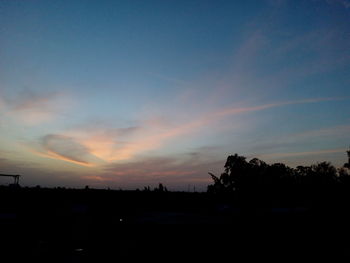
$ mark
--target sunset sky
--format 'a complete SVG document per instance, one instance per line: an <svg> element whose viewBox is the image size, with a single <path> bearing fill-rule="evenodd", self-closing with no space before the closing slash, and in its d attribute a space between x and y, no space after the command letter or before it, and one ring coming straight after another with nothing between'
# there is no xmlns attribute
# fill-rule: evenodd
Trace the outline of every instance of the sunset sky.
<svg viewBox="0 0 350 263"><path fill-rule="evenodd" d="M211 179L207 172L221 174L227 155L237 153L250 158L257 157L269 163L283 162L291 166L312 164L321 161L330 161L338 168L346 162L346 151L350 143L350 0L343 0L195 1L76 1L0 0L0 173L21 174L21 186L54 186L134 189L163 183L171 190L186 190L195 186L197 190L205 190ZM0 183L12 183L6 177Z"/></svg>

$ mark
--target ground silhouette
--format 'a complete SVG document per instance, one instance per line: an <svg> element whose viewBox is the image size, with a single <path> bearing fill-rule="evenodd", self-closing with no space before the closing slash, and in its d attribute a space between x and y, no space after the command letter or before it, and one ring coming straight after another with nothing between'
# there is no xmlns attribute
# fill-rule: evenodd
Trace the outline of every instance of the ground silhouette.
<svg viewBox="0 0 350 263"><path fill-rule="evenodd" d="M235 259L242 257L246 259L298 259L302 258L310 260L323 259L335 260L340 257L349 258L349 241L342 239L349 235L350 187L349 162L337 169L328 162L322 162L314 165L291 168L282 163L268 164L256 158L249 161L244 157L237 154L228 157L224 167L224 172L219 176L210 173L214 183L208 186L208 192L170 192L161 182L154 190L148 186L141 190L131 191L94 189L89 187L79 189L32 187L16 187L0 186L0 255L2 259L9 257L8 262L31 260L38 262L99 262L145 260L151 259L204 260L211 259L217 261L227 260L227 252ZM161 225L173 225L169 227L158 227Z"/></svg>

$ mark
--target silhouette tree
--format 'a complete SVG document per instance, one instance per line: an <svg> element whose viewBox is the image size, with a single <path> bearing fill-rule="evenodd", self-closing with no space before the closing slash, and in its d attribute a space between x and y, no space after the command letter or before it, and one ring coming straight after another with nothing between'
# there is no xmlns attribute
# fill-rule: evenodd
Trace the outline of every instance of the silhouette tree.
<svg viewBox="0 0 350 263"><path fill-rule="evenodd" d="M342 167L338 169L339 181L341 183L346 185L350 185L350 176L349 169Z"/></svg>
<svg viewBox="0 0 350 263"><path fill-rule="evenodd" d="M313 182L317 184L325 185L336 182L337 176L337 171L335 167L328 162L322 162L311 166L312 175L313 179Z"/></svg>
<svg viewBox="0 0 350 263"><path fill-rule="evenodd" d="M208 174L211 176L214 182L214 185L208 185L207 191L210 193L221 193L225 191L223 183L221 182L220 178L219 178L213 174L209 172Z"/></svg>
<svg viewBox="0 0 350 263"><path fill-rule="evenodd" d="M227 188L232 191L241 189L245 185L247 177L246 176L248 172L248 164L246 160L246 157L236 154L228 157L224 167L225 168L225 172L221 175L221 180L225 188Z"/></svg>
<svg viewBox="0 0 350 263"><path fill-rule="evenodd" d="M344 167L350 169L350 148L347 152L348 160L348 162L344 164Z"/></svg>
<svg viewBox="0 0 350 263"><path fill-rule="evenodd" d="M339 182L343 184L344 187L350 186L350 149L347 151L346 151L348 159L348 162L343 165L343 167L339 168L338 171L339 178Z"/></svg>
<svg viewBox="0 0 350 263"><path fill-rule="evenodd" d="M305 177L309 175L310 175L311 171L311 167L309 166L297 166L295 170L295 171L298 176Z"/></svg>
<svg viewBox="0 0 350 263"><path fill-rule="evenodd" d="M165 188L162 183L159 183L158 188L156 186L154 189L155 192L167 192L166 186Z"/></svg>
<svg viewBox="0 0 350 263"><path fill-rule="evenodd" d="M224 167L224 171L219 177L209 173L215 184L208 186L208 192L222 194L228 194L236 200L245 204L256 204L269 203L272 205L296 205L296 203L303 205L312 203L322 205L336 202L337 191L348 192L350 185L350 176L349 163L337 170L330 162L322 162L308 166L298 166L294 169L289 167L283 163L267 164L264 161L254 158L247 163L246 157L237 154L228 156ZM350 149L347 153L350 160Z"/></svg>

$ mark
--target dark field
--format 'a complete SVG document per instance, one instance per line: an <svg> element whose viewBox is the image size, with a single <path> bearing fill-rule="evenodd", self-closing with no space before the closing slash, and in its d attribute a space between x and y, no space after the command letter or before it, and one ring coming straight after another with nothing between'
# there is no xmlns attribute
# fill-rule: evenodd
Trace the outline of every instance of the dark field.
<svg viewBox="0 0 350 263"><path fill-rule="evenodd" d="M24 188L17 188L0 187L0 195L1 255L10 262L18 260L33 260L41 262L101 262L130 261L138 259L148 260L193 258L198 260L209 258L222 262L226 257L251 259L288 258L329 259L350 258L348 235L349 222L348 207L323 208L319 207L260 207L237 205L231 202L225 202L222 198L205 193L162 192L96 190L92 189L84 190Z"/></svg>

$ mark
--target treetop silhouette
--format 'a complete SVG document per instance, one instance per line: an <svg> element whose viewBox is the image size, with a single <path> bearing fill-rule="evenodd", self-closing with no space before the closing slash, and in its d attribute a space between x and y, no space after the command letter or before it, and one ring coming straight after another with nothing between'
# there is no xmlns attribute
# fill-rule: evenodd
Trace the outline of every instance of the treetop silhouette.
<svg viewBox="0 0 350 263"><path fill-rule="evenodd" d="M348 189L350 186L349 162L337 170L330 162L322 162L308 166L299 166L292 168L282 163L268 164L258 158L254 158L247 162L246 157L235 154L228 157L224 166L224 172L219 176L209 173L213 180L214 184L208 186L208 193L223 194L236 198L236 200L248 200L255 199L255 202L265 201L272 202L277 200L281 202L300 200L304 201L316 198L324 198L331 193L338 191L340 186L344 189ZM350 149L347 153L350 160Z"/></svg>

